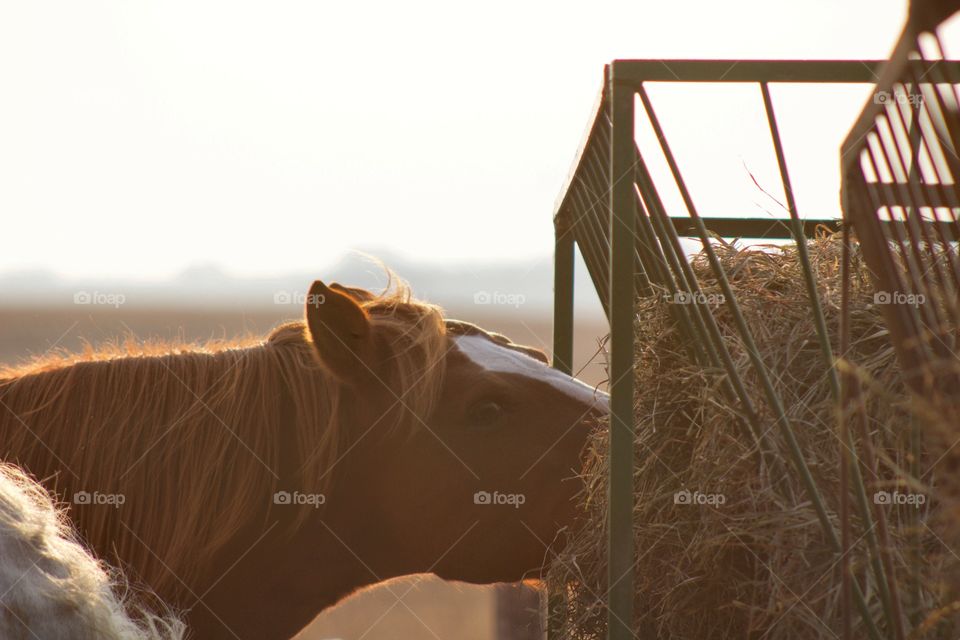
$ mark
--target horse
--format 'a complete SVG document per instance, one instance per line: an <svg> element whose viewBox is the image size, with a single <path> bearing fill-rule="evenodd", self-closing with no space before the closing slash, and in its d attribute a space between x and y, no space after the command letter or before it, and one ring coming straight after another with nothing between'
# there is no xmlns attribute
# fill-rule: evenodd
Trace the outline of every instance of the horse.
<svg viewBox="0 0 960 640"><path fill-rule="evenodd" d="M317 614L357 588L397 576L423 572L472 583L516 581L540 571L576 517L581 454L592 424L607 411L607 395L549 366L546 354L465 322L445 318L439 307L414 299L407 284L395 281L383 293L317 281L308 289L303 320L280 325L265 337L191 344L126 340L76 354L57 352L0 372L0 458L22 466L70 503L70 516L94 551L183 615L194 637L271 640L291 637Z"/></svg>
<svg viewBox="0 0 960 640"><path fill-rule="evenodd" d="M14 465L0 464L0 612L0 637L9 640L31 639L60 640L181 640L184 632L183 623L171 615L157 616L139 607L131 600L125 600L119 592L124 585L122 577L110 574L77 540L74 532L50 496L39 484Z"/></svg>

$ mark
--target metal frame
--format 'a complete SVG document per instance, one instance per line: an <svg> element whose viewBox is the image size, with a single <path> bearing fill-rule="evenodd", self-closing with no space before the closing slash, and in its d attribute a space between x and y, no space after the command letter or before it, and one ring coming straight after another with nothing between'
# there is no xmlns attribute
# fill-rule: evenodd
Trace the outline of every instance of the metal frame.
<svg viewBox="0 0 960 640"><path fill-rule="evenodd" d="M960 117L957 113L960 77L955 66L922 51L924 38L939 57L944 53L933 24L922 30L911 20L906 27L877 84L877 91L896 98L866 105L841 148L843 211L855 230L878 291L920 295L931 303L921 306L890 304L883 306L885 320L907 382L916 393L938 403L953 395L952 405L960 404L960 392L951 335L960 323L957 292L960 287L960 263L955 246L960 232L960 162L956 155L960 137ZM929 70L918 69L919 57Z"/></svg>
<svg viewBox="0 0 960 640"><path fill-rule="evenodd" d="M955 450L955 427L960 416L960 360L957 356L957 328L960 324L960 261L957 244L960 228L960 162L956 156L960 138L959 76L954 62L944 61L944 49L937 32L940 23L956 10L955 3L912 2L908 21L878 81L875 93L888 99L868 102L841 147L841 189L844 218L840 339L842 356L851 342L849 290L853 233L877 291L912 297L922 302L912 305L895 300L880 306L904 380L920 410L908 431L912 457L906 473L915 478L922 478L920 461L926 451L933 460L934 486L944 514L956 510L960 490L955 471L960 457ZM889 583L887 590L895 639L906 638L911 626L903 610L918 607L920 575L907 571L913 586L903 603L898 592L883 511L878 509L876 518L883 551L880 558ZM870 442L861 381L852 362L843 370L839 426L842 431L857 431L864 442ZM871 469L877 464L871 447L864 446L865 461ZM919 515L909 513L908 530L920 531ZM841 527L849 531L848 514L841 513ZM849 582L849 561L844 555L843 574ZM955 536L948 525L937 536ZM846 604L850 596L845 587L840 594ZM845 632L849 633L849 620L845 619Z"/></svg>
<svg viewBox="0 0 960 640"><path fill-rule="evenodd" d="M637 296L650 294L655 287L670 292L698 290L677 238L682 235L697 236L709 254L710 234L765 239L806 238L821 224L837 231L840 221L800 219L796 208L769 89L769 83L874 83L886 61L851 61L615 60L604 68L604 81L589 126L554 212L556 240L554 330L554 367L570 373L573 337L573 266L575 245L580 248L610 324L610 389L611 393L609 498L608 639L621 640L633 637L633 570L636 556L633 541L633 495L634 389L632 372L634 347L633 308ZM791 217L773 223L768 219L701 217L696 211L643 86L646 82L717 83L752 83L759 84ZM654 131L682 195L688 217L671 216L664 209L634 137L635 101L638 97ZM675 313L680 329L690 334L693 354L699 361L729 365L710 312L696 308ZM803 476L814 503L819 505L817 490L803 464L801 451L791 450L791 460ZM729 392L738 395L745 408L747 428L756 433L751 401L732 381ZM839 549L840 544L821 506L821 522ZM926 61L909 61L921 75L927 71ZM766 398L776 410L779 399L770 388ZM867 613L861 593L858 607L866 622ZM829 342L821 335L826 358L830 356ZM949 62L951 71L960 73L960 63ZM880 637L868 622L870 636ZM763 363L754 361L754 365L763 374ZM793 439L786 424L788 444ZM721 284L729 288L721 272ZM738 313L734 299L731 310ZM817 305L814 287L812 302Z"/></svg>

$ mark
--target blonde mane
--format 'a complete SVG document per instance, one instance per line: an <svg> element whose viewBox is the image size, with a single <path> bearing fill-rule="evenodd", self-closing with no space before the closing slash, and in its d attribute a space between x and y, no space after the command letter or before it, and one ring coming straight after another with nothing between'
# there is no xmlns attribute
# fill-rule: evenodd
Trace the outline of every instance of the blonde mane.
<svg viewBox="0 0 960 640"><path fill-rule="evenodd" d="M140 607L138 603L128 598L127 586L121 575L109 572L77 542L72 527L44 489L15 466L0 462L0 565L0 635L4 638L97 638L103 640L179 640L185 636L184 623L164 610L161 617Z"/></svg>
<svg viewBox="0 0 960 640"><path fill-rule="evenodd" d="M126 342L88 350L78 355L55 354L16 368L0 369L0 458L25 467L68 502L76 492L124 495L122 506L73 504L70 514L87 540L100 550L112 549L128 571L165 597L180 593L182 583L202 582L211 557L246 526L262 526L277 519L290 528L312 508L273 505L272 496L281 490L321 493L333 500L335 462L352 439L360 435L346 430L353 407L345 400L344 387L323 369L303 322L283 324L263 339L198 344ZM400 284L379 296L356 290L375 330L388 341L392 354L379 378L385 384L362 392L398 401L376 430L413 429L430 414L440 392L447 346L446 329L439 308L413 300L406 285Z"/></svg>

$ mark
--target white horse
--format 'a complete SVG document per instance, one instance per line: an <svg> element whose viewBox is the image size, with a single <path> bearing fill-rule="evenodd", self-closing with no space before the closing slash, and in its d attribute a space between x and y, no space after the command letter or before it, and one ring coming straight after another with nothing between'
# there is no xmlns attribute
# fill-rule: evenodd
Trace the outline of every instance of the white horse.
<svg viewBox="0 0 960 640"><path fill-rule="evenodd" d="M14 640L181 640L185 633L184 624L171 615L157 616L127 602L120 594L125 583L92 556L79 542L72 527L46 491L16 466L0 462L0 639Z"/></svg>

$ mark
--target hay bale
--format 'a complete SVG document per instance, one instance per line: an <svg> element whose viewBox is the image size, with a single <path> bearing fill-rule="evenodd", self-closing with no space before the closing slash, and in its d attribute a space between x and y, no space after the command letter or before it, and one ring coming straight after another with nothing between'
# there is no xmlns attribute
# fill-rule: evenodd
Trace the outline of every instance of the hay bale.
<svg viewBox="0 0 960 640"><path fill-rule="evenodd" d="M721 393L721 372L705 370L690 358L663 296L652 297L637 302L635 494L634 531L639 558L635 574L635 626L639 636L675 639L752 638L786 639L832 637L840 631L840 563L828 544L814 510L785 454L786 447L725 305L710 305L728 346L786 473L764 465L752 440L744 436L738 404ZM885 505L900 597L911 628L953 601L942 577L956 559L927 525L935 516L935 501L930 499L929 455L916 459L910 452L911 419L904 402L906 395L865 267L854 255L851 316L852 352L847 356L872 383L866 397L871 439L880 461L876 474L861 465L871 500L877 491L923 496L924 504ZM835 409L795 247L740 250L722 245L717 251L829 510L835 529L839 531L839 445ZM583 520L548 573L552 626L564 638L602 638L605 632L607 455L604 430L593 437L584 473ZM840 312L840 241L825 236L809 244L829 331L837 337ZM876 585L866 568L870 560L859 514L851 496L854 549L851 562L884 633ZM704 255L691 260L705 294L721 293ZM949 621L940 621L924 637L957 636ZM867 637L858 615L853 613L854 637ZM920 477L910 479L909 470L921 470Z"/></svg>

